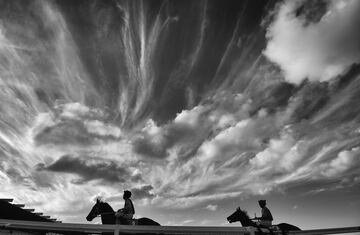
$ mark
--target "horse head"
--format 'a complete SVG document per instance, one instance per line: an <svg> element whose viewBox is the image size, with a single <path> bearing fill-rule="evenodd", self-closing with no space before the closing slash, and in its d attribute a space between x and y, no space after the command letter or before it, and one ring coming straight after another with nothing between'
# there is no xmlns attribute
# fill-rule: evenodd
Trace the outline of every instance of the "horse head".
<svg viewBox="0 0 360 235"><path fill-rule="evenodd" d="M230 223L236 222L239 221L240 215L238 214L242 212L240 212L240 207L238 207L235 212L231 214L231 215L227 217L227 221Z"/></svg>
<svg viewBox="0 0 360 235"><path fill-rule="evenodd" d="M243 226L252 226L253 224L253 223L248 216L246 211L241 210L240 207L238 207L235 212L231 214L231 215L227 217L227 221L230 223L236 222L239 221L242 225Z"/></svg>
<svg viewBox="0 0 360 235"><path fill-rule="evenodd" d="M87 217L86 216L87 221L91 221L96 217L100 215L101 215L101 218L102 224L115 224L115 213L113 209L108 203L104 202L99 199L97 199L95 204L92 208Z"/></svg>
<svg viewBox="0 0 360 235"><path fill-rule="evenodd" d="M86 216L86 220L89 221L91 221L101 213L100 210L101 204L102 202L98 199L97 199L95 204L92 208L88 215Z"/></svg>

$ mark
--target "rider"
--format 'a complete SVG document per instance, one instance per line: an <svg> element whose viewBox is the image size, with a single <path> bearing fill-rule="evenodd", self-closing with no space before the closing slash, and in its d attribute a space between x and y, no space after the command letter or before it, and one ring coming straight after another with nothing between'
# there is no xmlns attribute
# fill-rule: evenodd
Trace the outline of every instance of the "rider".
<svg viewBox="0 0 360 235"><path fill-rule="evenodd" d="M118 210L115 214L116 220L116 224L131 224L134 213L135 215L135 210L132 202L130 198L131 198L131 192L127 190L125 190L123 194L124 203L124 207L123 208Z"/></svg>
<svg viewBox="0 0 360 235"><path fill-rule="evenodd" d="M261 211L261 217L255 217L254 220L258 220L257 224L264 227L270 227L272 224L273 219L272 215L270 211L266 206L266 200L259 200L258 202L260 207L262 208Z"/></svg>

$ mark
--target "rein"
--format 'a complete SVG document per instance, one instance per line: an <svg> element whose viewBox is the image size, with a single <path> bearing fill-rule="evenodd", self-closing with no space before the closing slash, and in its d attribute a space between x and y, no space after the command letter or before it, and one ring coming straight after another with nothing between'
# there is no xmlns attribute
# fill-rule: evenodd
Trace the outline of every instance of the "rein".
<svg viewBox="0 0 360 235"><path fill-rule="evenodd" d="M96 217L101 217L103 215L115 214L117 212L105 212L107 213L102 213L97 215Z"/></svg>

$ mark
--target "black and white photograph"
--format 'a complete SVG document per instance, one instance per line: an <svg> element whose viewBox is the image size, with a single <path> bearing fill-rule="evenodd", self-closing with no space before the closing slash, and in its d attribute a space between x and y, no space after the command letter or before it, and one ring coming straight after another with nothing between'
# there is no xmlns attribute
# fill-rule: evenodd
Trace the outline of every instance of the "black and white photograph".
<svg viewBox="0 0 360 235"><path fill-rule="evenodd" d="M0 234L187 234L269 235L286 234L360 234L360 0L0 0Z"/></svg>

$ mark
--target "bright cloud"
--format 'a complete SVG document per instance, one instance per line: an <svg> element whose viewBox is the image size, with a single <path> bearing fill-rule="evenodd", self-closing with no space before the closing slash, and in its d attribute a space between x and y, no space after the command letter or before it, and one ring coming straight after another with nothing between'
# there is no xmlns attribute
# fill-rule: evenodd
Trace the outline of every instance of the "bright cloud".
<svg viewBox="0 0 360 235"><path fill-rule="evenodd" d="M218 207L218 205L214 205L210 204L206 206L206 209L212 211L216 211Z"/></svg>
<svg viewBox="0 0 360 235"><path fill-rule="evenodd" d="M358 13L360 9L360 2L355 0L345 1L332 0L327 2L327 9L324 15L315 22L309 22L305 11L310 11L309 15L315 13L318 8L314 9L307 9L307 7L314 7L304 1L287 1L281 5L274 21L268 29L267 35L268 41L267 46L264 52L268 59L280 66L284 73L286 81L297 84L307 78L311 81L327 81L345 72L352 64L360 62L360 48L358 43L360 39L360 34L358 28L360 21L360 17Z"/></svg>
<svg viewBox="0 0 360 235"><path fill-rule="evenodd" d="M288 171L292 171L296 165L297 161L301 159L300 158L296 141L291 135L287 133L283 133L280 139L274 139L270 140L269 147L262 151L257 154L254 158L250 160L250 164L256 168L261 169L272 169L269 171L276 171L276 169L280 170Z"/></svg>
<svg viewBox="0 0 360 235"><path fill-rule="evenodd" d="M340 175L346 171L350 168L354 166L355 161L357 161L357 156L360 152L360 148L356 147L349 151L345 150L340 152L337 157L332 160L327 164L325 164L321 167L323 168L322 174L327 177L335 177Z"/></svg>

